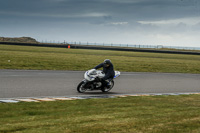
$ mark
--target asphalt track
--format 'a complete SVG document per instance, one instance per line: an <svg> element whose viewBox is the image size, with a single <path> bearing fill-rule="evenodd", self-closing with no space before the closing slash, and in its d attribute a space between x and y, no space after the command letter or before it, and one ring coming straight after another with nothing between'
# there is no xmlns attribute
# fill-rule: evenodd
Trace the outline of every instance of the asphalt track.
<svg viewBox="0 0 200 133"><path fill-rule="evenodd" d="M149 73L127 72L122 72L120 77L115 80L115 85L111 92L105 93L100 92L102 91L94 91L81 94L77 92L76 88L79 83L83 78L84 71L59 71L37 70L0 70L0 98L7 98L28 97L32 97L55 96L69 96L92 95L110 95L127 94L150 93L175 93L200 92L200 74L191 74L169 73Z"/></svg>

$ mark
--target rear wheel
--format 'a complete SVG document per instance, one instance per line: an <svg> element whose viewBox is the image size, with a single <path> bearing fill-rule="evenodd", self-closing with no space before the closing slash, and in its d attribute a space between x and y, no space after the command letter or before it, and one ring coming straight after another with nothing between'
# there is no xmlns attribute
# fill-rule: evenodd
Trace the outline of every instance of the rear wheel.
<svg viewBox="0 0 200 133"><path fill-rule="evenodd" d="M77 91L80 93L83 93L88 89L84 88L85 83L84 85L84 81L82 81L82 83L81 81L77 87Z"/></svg>
<svg viewBox="0 0 200 133"><path fill-rule="evenodd" d="M102 88L102 92L109 92L114 86L114 81L113 80L109 82L108 87L106 87Z"/></svg>

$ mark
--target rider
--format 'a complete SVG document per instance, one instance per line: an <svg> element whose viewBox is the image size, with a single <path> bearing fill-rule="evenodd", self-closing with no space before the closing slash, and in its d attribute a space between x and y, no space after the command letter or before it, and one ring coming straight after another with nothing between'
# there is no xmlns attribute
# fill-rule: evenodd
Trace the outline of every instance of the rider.
<svg viewBox="0 0 200 133"><path fill-rule="evenodd" d="M110 81L109 82L114 78L115 74L114 68L112 62L111 64L111 60L107 59L105 59L103 63L100 64L95 67L94 68L94 69L98 69L102 67L103 67L103 71L105 74L105 76L104 77L100 79L98 78L97 80L102 82L103 83L103 87L108 87L108 82L106 80Z"/></svg>

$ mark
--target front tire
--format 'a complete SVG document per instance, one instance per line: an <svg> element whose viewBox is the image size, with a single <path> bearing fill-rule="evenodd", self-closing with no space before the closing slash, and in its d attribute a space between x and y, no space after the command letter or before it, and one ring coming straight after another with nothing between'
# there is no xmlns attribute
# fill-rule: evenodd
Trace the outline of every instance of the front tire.
<svg viewBox="0 0 200 133"><path fill-rule="evenodd" d="M79 93L83 93L88 89L84 88L84 81L82 81L82 83L81 81L77 87L77 90Z"/></svg>

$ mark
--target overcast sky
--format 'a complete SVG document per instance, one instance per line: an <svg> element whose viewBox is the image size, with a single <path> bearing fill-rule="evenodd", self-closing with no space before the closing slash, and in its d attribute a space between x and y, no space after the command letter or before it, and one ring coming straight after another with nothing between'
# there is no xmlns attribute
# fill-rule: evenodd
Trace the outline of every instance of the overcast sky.
<svg viewBox="0 0 200 133"><path fill-rule="evenodd" d="M0 0L0 37L18 37L25 36L32 37L40 41L51 40L63 42L65 40L70 42L73 41L107 43L137 44L150 45L184 46L193 46L200 47L200 0Z"/></svg>

